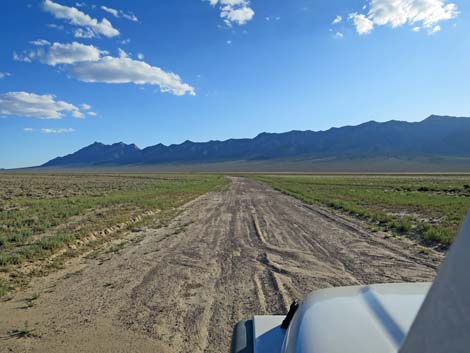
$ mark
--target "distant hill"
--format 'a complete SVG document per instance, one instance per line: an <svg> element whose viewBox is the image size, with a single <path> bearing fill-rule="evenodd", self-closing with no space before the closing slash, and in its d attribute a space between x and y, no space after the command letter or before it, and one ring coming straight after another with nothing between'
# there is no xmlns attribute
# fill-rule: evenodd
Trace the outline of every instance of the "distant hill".
<svg viewBox="0 0 470 353"><path fill-rule="evenodd" d="M212 164L220 165L222 170L224 165L262 165L266 166L276 164L287 165L300 161L302 165L315 163L324 165L337 163L338 172L342 169L338 161L366 161L370 159L383 164L388 160L393 162L399 170L400 161L406 161L411 165L413 160L423 163L438 163L442 161L448 164L445 168L452 168L452 159L465 166L470 155L470 118L433 115L422 121L413 123L393 120L381 123L372 121L356 126L348 126L321 131L292 131L284 133L262 133L254 138L234 139L223 141L211 141L202 143L187 141L183 143L167 146L160 144L142 149L133 144L118 143L110 145L105 145L97 142L67 156L55 158L40 167L62 168L124 167L139 167L165 165L208 165Z"/></svg>

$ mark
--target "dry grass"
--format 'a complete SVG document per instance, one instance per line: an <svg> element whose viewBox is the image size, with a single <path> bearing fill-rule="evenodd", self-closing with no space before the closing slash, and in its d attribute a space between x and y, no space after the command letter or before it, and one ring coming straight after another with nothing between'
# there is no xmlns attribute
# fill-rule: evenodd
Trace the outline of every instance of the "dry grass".
<svg viewBox="0 0 470 353"><path fill-rule="evenodd" d="M258 176L254 178L266 183L283 192L298 198L308 203L320 204L368 221L374 229L384 229L400 235L407 235L418 239L429 245L439 245L445 248L451 244L458 229L470 207L470 175L424 175L416 176L408 175L398 176L360 175L326 176L274 176Z"/></svg>
<svg viewBox="0 0 470 353"><path fill-rule="evenodd" d="M7 279L12 272L26 263L51 259L57 252L73 256L85 244L99 236L101 242L146 219L154 217L158 213L159 217L165 217L177 207L194 198L226 183L222 176L205 176L138 174L56 174L52 175L36 174L0 174L0 295L5 294L12 283ZM63 268L63 260L55 259L49 262L49 268Z"/></svg>

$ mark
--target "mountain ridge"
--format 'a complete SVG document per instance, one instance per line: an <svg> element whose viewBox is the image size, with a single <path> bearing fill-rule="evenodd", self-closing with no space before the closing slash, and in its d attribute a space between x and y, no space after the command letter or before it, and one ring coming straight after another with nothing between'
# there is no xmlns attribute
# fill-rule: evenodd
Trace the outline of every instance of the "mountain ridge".
<svg viewBox="0 0 470 353"><path fill-rule="evenodd" d="M160 143L140 149L137 145L120 142L109 145L96 142L68 155L50 160L39 167L82 167L155 165L169 163L203 163L237 161L262 161L298 158L310 158L314 159L331 157L338 158L412 156L452 156L457 157L470 156L470 118L432 115L419 122L410 122L394 120L383 122L370 121L354 126L333 127L324 131L297 130L281 133L261 132L253 138L245 138L222 140L213 140L206 142L194 142L187 140L179 144L164 145Z"/></svg>

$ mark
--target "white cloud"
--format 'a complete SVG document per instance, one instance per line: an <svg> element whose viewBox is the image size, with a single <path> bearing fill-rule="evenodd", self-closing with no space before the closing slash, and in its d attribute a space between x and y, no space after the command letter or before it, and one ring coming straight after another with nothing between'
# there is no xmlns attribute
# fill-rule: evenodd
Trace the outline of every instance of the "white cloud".
<svg viewBox="0 0 470 353"><path fill-rule="evenodd" d="M118 48L118 53L120 58L128 58L129 56L129 54L124 50L120 48Z"/></svg>
<svg viewBox="0 0 470 353"><path fill-rule="evenodd" d="M37 39L39 40L30 41L30 44L32 44L36 46L41 46L50 45L50 42L46 40L42 39Z"/></svg>
<svg viewBox="0 0 470 353"><path fill-rule="evenodd" d="M222 8L221 17L225 19L225 23L229 25L233 23L237 23L238 25L242 25L246 23L252 19L254 15L254 11L251 8L247 7L234 8L230 6L226 6Z"/></svg>
<svg viewBox="0 0 470 353"><path fill-rule="evenodd" d="M61 25L53 24L47 24L46 26L50 28L59 29L57 30L62 30L65 28Z"/></svg>
<svg viewBox="0 0 470 353"><path fill-rule="evenodd" d="M456 4L450 3L446 0L370 0L368 5L369 10L367 14L360 14L354 13L349 16L354 22L356 29L359 34L365 34L371 32L375 26L379 26L388 25L393 28L397 28L406 24L413 26L412 30L416 31L422 27L428 29L428 33L434 33L440 30L439 22L452 19L458 16L459 12Z"/></svg>
<svg viewBox="0 0 470 353"><path fill-rule="evenodd" d="M86 113L90 116L96 116L97 115L96 112L90 111Z"/></svg>
<svg viewBox="0 0 470 353"><path fill-rule="evenodd" d="M0 72L0 79L1 79L11 76L11 74L7 72Z"/></svg>
<svg viewBox="0 0 470 353"><path fill-rule="evenodd" d="M111 8L105 6L101 6L101 9L106 12L112 14L114 17L119 18L123 18L136 22L138 22L138 18L133 14L124 12L124 11Z"/></svg>
<svg viewBox="0 0 470 353"><path fill-rule="evenodd" d="M220 12L220 17L224 19L224 21L227 25L231 27L233 23L240 25L244 25L254 17L255 12L250 6L250 0L208 0L212 6L219 6Z"/></svg>
<svg viewBox="0 0 470 353"><path fill-rule="evenodd" d="M142 53L138 53L137 56L137 57L139 60L143 60L144 59L144 55Z"/></svg>
<svg viewBox="0 0 470 353"><path fill-rule="evenodd" d="M344 34L341 32L336 32L334 36L335 38L340 39L344 37Z"/></svg>
<svg viewBox="0 0 470 353"><path fill-rule="evenodd" d="M130 13L123 13L121 10L121 16L124 18L134 22L138 22L139 21L137 17L134 14Z"/></svg>
<svg viewBox="0 0 470 353"><path fill-rule="evenodd" d="M0 115L13 116L19 116L46 119L60 119L64 117L64 113L68 113L76 118L83 118L83 114L77 106L64 101L57 101L54 95L41 95L25 92L9 92L0 95Z"/></svg>
<svg viewBox="0 0 470 353"><path fill-rule="evenodd" d="M85 104L81 104L80 107L82 110L90 110L92 108L91 105L84 103Z"/></svg>
<svg viewBox="0 0 470 353"><path fill-rule="evenodd" d="M353 20L357 32L361 35L370 33L373 29L374 27L374 23L364 15L356 13L353 13L349 15L349 19Z"/></svg>
<svg viewBox="0 0 470 353"><path fill-rule="evenodd" d="M53 14L56 18L66 20L72 25L80 27L75 33L76 37L92 36L97 36L102 35L106 37L112 37L117 36L120 34L118 30L114 28L110 22L104 17L100 22L74 7L65 6L54 2L51 0L44 0L43 5L43 9L47 12Z"/></svg>
<svg viewBox="0 0 470 353"><path fill-rule="evenodd" d="M272 21L278 21L282 18L279 16L269 16L265 17L265 20L269 22Z"/></svg>
<svg viewBox="0 0 470 353"><path fill-rule="evenodd" d="M195 89L187 84L182 82L181 78L175 73L167 72L158 67L152 66L142 61L134 60L126 56L116 57L106 56L97 61L81 62L71 66L69 71L71 75L80 80L85 82L122 83L132 83L140 85L146 84L159 86L162 92L169 92L179 96L187 94L195 95Z"/></svg>
<svg viewBox="0 0 470 353"><path fill-rule="evenodd" d="M114 17L119 18L120 16L119 11L115 9L104 6L101 6L101 9L106 12L112 14Z"/></svg>
<svg viewBox="0 0 470 353"><path fill-rule="evenodd" d="M32 61L27 54L28 53L23 53L25 54L21 55L15 52L13 52L13 60L15 61L30 62L28 63L32 62Z"/></svg>
<svg viewBox="0 0 470 353"><path fill-rule="evenodd" d="M458 15L457 5L452 3L447 3L443 0L372 0L369 15L377 25L384 25L388 24L394 27L402 26L407 23L411 24L420 23L425 27L431 27L441 21L451 19Z"/></svg>
<svg viewBox="0 0 470 353"><path fill-rule="evenodd" d="M338 16L340 15L336 16L334 20L332 22L333 25L338 24L342 22L342 16Z"/></svg>
<svg viewBox="0 0 470 353"><path fill-rule="evenodd" d="M70 133L76 131L72 128L43 128L39 130L39 131L45 134L59 134ZM34 132L37 131L33 128L24 128L23 131L28 132Z"/></svg>
<svg viewBox="0 0 470 353"><path fill-rule="evenodd" d="M102 51L91 45L86 45L76 42L66 44L60 43L54 43L49 46L42 46L33 51L25 52L23 55L13 54L14 60L21 61L30 62L34 60L38 60L42 63L53 66L58 65L64 65L71 76L85 82L120 83L132 83L140 85L146 84L159 86L162 92L169 92L176 95L195 94L194 88L187 84L182 82L181 78L176 74L171 72L167 72L158 67L152 66L141 60L134 60L123 50L119 48L119 57L108 56L106 51Z"/></svg>
<svg viewBox="0 0 470 353"><path fill-rule="evenodd" d="M428 34L433 34L438 32L441 31L441 26L439 25L437 25L433 27L428 30Z"/></svg>
<svg viewBox="0 0 470 353"><path fill-rule="evenodd" d="M20 55L14 53L14 60L29 62L36 60L48 65L54 66L62 64L72 64L76 62L93 61L99 60L102 54L106 54L108 52L101 51L92 45L86 45L76 42L64 44L63 43L43 44L35 44L39 46L36 50L27 51Z"/></svg>
<svg viewBox="0 0 470 353"><path fill-rule="evenodd" d="M81 38L88 39L93 38L95 37L95 33L90 29L89 28L81 29L83 28L79 28L75 30L74 35L77 38Z"/></svg>
<svg viewBox="0 0 470 353"><path fill-rule="evenodd" d="M71 133L75 131L73 128L60 128L56 129L50 128L42 128L41 131L42 133L49 134L56 134Z"/></svg>

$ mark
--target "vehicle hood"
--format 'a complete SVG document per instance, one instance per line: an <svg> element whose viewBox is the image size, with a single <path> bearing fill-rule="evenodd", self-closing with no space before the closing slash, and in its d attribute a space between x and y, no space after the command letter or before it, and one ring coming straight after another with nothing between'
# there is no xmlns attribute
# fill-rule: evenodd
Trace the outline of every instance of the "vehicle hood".
<svg viewBox="0 0 470 353"><path fill-rule="evenodd" d="M321 290L306 298L302 303L292 321L285 338L282 352L287 353L386 353L397 352L404 340L429 289L431 284L386 284Z"/></svg>

